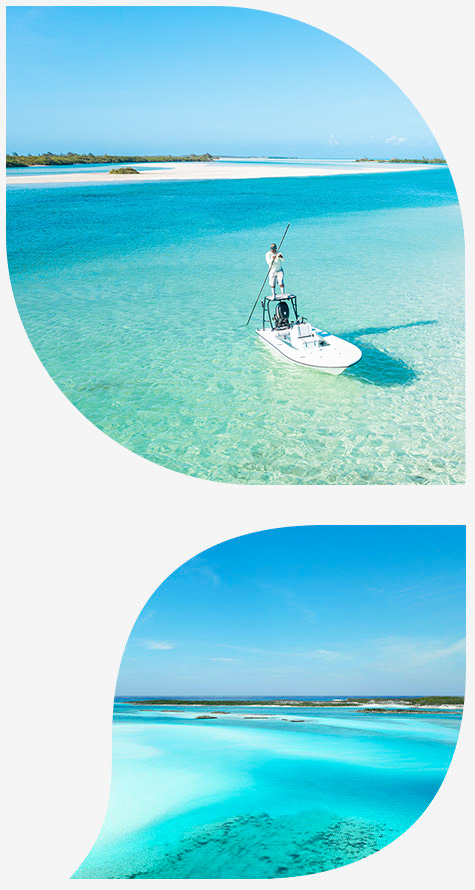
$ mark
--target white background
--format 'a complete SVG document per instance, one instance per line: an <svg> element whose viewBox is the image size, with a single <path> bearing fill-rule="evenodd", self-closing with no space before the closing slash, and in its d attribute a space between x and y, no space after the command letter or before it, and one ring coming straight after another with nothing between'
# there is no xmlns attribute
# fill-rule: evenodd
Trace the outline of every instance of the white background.
<svg viewBox="0 0 475 890"><path fill-rule="evenodd" d="M6 886L67 888L66 881L88 852L101 825L108 797L112 701L119 661L132 624L152 592L167 575L194 554L229 537L275 526L313 524L318 500L323 500L328 523L469 523L473 522L473 485L445 487L323 487L234 486L196 480L163 469L131 453L100 432L69 403L45 372L23 330L12 296L5 256L2 250L2 326L1 349L3 394L1 447L3 472L4 620L2 717L7 796L1 875ZM449 164L459 196L468 241L474 230L473 28L469 2L427 0L312 2L250 3L246 6L282 13L322 28L353 46L382 68L407 94L430 126ZM468 706L452 767L438 795L419 821L397 841L368 859L329 873L284 881L289 885L323 888L407 888L430 884L432 888L467 887L473 830L473 717ZM475 344L470 327L468 358ZM267 882L245 881L246 887Z"/></svg>

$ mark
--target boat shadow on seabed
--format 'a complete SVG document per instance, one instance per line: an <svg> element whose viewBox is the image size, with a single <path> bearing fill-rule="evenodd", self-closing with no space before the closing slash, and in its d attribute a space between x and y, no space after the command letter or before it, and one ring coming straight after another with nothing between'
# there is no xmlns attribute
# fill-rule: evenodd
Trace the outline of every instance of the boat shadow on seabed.
<svg viewBox="0 0 475 890"><path fill-rule="evenodd" d="M353 376L365 383L381 387L405 386L411 384L418 378L418 374L403 360L395 357L371 344L360 340L360 338L373 334L382 334L401 329L438 324L437 320L433 319L383 327L370 327L358 330L339 333L340 337L347 339L361 349L363 354L358 364L348 369L345 376Z"/></svg>

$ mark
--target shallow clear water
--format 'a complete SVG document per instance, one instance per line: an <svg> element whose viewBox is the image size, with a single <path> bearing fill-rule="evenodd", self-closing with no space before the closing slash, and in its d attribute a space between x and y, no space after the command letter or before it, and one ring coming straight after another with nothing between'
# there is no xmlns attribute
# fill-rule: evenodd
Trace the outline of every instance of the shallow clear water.
<svg viewBox="0 0 475 890"><path fill-rule="evenodd" d="M415 715L360 713L355 709L258 707L200 707L146 708L118 701L113 722L113 769L110 799L106 819L96 844L74 876L80 878L266 878L313 873L328 870L370 855L403 833L425 811L445 776L457 739L461 716L454 714ZM205 715L214 715L215 719L196 719Z"/></svg>
<svg viewBox="0 0 475 890"><path fill-rule="evenodd" d="M464 481L463 372L463 234L456 194L447 168L373 174L252 180L8 186L8 253L12 287L27 334L50 375L73 403L102 430L133 451L168 468L209 479L241 483L328 484L457 483ZM260 323L258 310L249 327L243 327L265 275L264 254L270 240L278 240L288 221L292 222L285 244L286 287L300 296L300 310L318 325L358 344L364 352L362 361L337 379L287 362L269 351L254 334Z"/></svg>

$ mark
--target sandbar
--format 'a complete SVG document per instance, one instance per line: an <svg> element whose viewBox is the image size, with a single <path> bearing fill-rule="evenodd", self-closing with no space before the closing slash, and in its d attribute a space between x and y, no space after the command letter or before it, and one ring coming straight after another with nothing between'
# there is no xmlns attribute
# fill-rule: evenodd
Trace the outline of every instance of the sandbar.
<svg viewBox="0 0 475 890"><path fill-rule="evenodd" d="M275 178L290 178L344 175L361 175L372 173L411 171L426 169L434 169L435 165L376 163L361 163L347 164L340 167L336 165L321 166L300 164L296 165L289 164L243 163L228 161L199 163L193 162L165 163L161 165L135 165L140 174L124 174L119 177L110 175L109 171L60 172L30 175L8 175L6 179L7 185L25 185L103 183L177 181L220 180Z"/></svg>

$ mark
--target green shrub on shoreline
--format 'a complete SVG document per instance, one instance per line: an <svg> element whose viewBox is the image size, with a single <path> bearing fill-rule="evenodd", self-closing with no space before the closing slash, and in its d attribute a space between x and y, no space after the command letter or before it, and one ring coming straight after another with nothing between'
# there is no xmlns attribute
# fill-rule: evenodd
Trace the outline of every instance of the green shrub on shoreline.
<svg viewBox="0 0 475 890"><path fill-rule="evenodd" d="M127 174L135 174L140 175L136 169L132 167L121 167L119 168L113 168L109 170L109 174L114 174L118 175Z"/></svg>

